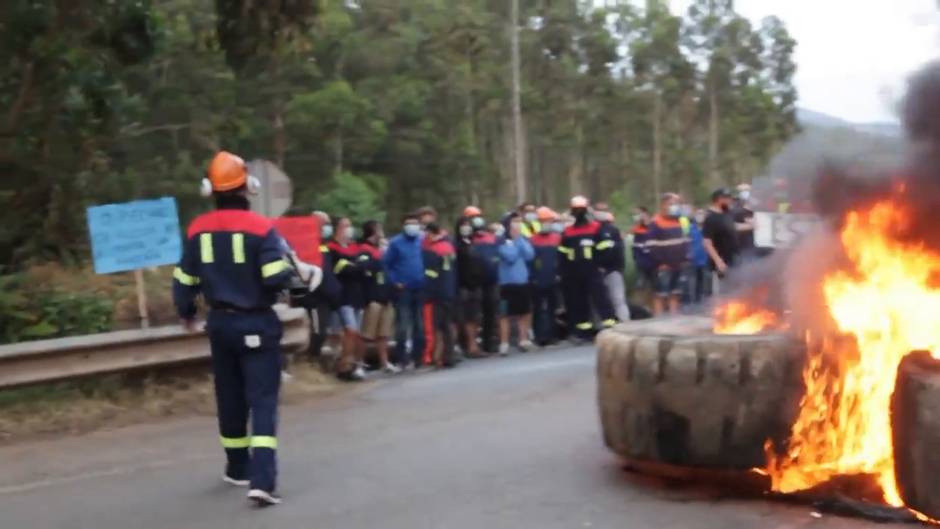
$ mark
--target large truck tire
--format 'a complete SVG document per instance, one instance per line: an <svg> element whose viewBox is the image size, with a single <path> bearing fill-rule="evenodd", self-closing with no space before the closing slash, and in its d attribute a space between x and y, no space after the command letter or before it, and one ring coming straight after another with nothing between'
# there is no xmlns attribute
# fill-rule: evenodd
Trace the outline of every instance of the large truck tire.
<svg viewBox="0 0 940 529"><path fill-rule="evenodd" d="M898 369L897 381L891 404L892 427L896 475L899 491L906 505L934 519L940 519L940 489L937 485L940 474L940 388L940 363L928 353L920 351L904 357Z"/></svg>
<svg viewBox="0 0 940 529"><path fill-rule="evenodd" d="M611 450L630 461L670 466L733 470L745 470L766 465L764 446L768 439L784 440L796 416L803 391L801 376L805 349L801 342L783 334L767 334L748 336L712 334L711 318L688 316L623 324L599 334L597 368L599 406L604 441Z"/></svg>

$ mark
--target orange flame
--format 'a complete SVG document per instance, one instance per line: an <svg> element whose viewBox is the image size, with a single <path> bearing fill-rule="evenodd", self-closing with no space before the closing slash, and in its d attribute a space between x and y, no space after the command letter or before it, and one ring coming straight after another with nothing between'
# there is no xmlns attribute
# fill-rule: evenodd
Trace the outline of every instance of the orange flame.
<svg viewBox="0 0 940 529"><path fill-rule="evenodd" d="M719 334L755 334L772 329L778 326L777 316L769 310L752 306L742 300L732 300L718 307L715 312L715 318L714 333Z"/></svg>
<svg viewBox="0 0 940 529"><path fill-rule="evenodd" d="M768 472L774 490L786 493L807 489L840 475L857 474L874 475L881 487L885 503L903 507L895 476L890 414L890 402L900 361L912 350L940 351L940 289L932 285L931 278L940 275L940 256L924 248L922 244L900 242L897 237L909 224L909 216L903 208L891 201L883 201L866 210L850 212L841 235L841 243L853 270L831 272L824 278L822 289L829 313L844 338L807 338L809 357L803 373L806 391L785 453L777 455L768 441Z"/></svg>

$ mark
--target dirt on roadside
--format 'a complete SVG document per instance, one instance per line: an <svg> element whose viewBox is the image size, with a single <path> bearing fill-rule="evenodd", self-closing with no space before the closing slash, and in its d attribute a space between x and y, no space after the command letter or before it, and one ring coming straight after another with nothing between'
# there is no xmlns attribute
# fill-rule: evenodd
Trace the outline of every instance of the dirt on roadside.
<svg viewBox="0 0 940 529"><path fill-rule="evenodd" d="M66 434L80 434L102 429L146 422L161 418L192 415L215 415L215 404L212 379L204 367L192 367L170 374L142 376L117 375L81 382L72 382L10 390L0 392L0 445L16 443L28 439ZM282 385L281 403L289 404L332 393L341 387L335 378L325 374L318 368L305 362L298 362L290 367L290 376Z"/></svg>

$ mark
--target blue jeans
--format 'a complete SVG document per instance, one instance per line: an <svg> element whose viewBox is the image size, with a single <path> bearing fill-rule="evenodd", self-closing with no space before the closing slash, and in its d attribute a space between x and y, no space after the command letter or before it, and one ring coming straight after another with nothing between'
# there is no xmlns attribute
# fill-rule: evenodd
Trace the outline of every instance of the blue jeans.
<svg viewBox="0 0 940 529"><path fill-rule="evenodd" d="M423 293L419 290L405 289L397 293L395 301L396 319L396 362L402 366L412 362L416 365L420 364L424 348L423 313ZM409 355L407 344L410 333L411 341L411 351Z"/></svg>

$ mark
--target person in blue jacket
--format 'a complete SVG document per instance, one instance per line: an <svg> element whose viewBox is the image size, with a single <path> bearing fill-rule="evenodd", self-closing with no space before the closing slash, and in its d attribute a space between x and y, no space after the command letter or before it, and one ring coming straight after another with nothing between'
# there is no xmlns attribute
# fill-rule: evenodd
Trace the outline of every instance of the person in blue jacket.
<svg viewBox="0 0 940 529"><path fill-rule="evenodd" d="M421 226L416 215L411 214L404 217L401 233L390 240L388 248L383 258L389 283L393 286L393 296L396 312L396 361L402 369L408 366L420 366L424 343L422 315L423 303L423 290L425 274L422 253ZM410 354L407 348L409 335L411 340L411 349Z"/></svg>
<svg viewBox="0 0 940 529"><path fill-rule="evenodd" d="M558 219L558 214L549 208L541 206L538 211L539 232L532 235L530 241L534 250L534 258L530 265L530 277L532 285L533 315L533 328L535 343L540 346L550 345L558 341L558 331L555 320L558 303L557 289L559 285L558 276L558 249L561 239L560 233L563 228Z"/></svg>
<svg viewBox="0 0 940 529"><path fill-rule="evenodd" d="M529 338L529 331L531 323L531 302L528 263L534 259L534 251L531 244L523 234L522 217L515 215L510 219L508 233L498 246L499 260L498 272L500 291L500 355L507 355L509 351L510 328L511 320L515 319L518 335L517 349L521 352L526 352L531 345Z"/></svg>
<svg viewBox="0 0 940 529"><path fill-rule="evenodd" d="M691 299L692 303L699 303L703 301L706 296L710 295L710 290L709 257L704 245L704 238L701 229L705 216L705 210L699 210L695 212L690 227L689 235L691 240L690 256L690 260L692 267L691 281L693 284Z"/></svg>

